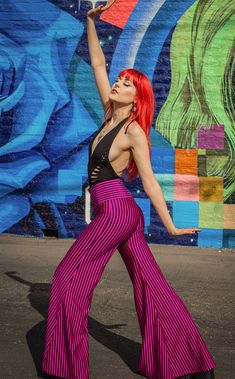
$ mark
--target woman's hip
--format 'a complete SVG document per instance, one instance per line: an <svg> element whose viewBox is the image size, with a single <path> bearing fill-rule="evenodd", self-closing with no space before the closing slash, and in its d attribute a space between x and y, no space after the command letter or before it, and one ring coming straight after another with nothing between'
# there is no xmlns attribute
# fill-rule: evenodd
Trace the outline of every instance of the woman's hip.
<svg viewBox="0 0 235 379"><path fill-rule="evenodd" d="M103 202L105 201L118 199L123 198L129 198L134 200L132 196L125 186L120 178L115 178L117 179L112 179L101 182L96 183L91 186L88 190L90 194L93 208L95 208Z"/></svg>
<svg viewBox="0 0 235 379"><path fill-rule="evenodd" d="M110 229L117 232L126 230L129 235L134 232L137 227L139 223L141 218L143 218L143 213L140 207L138 206L133 197L124 185L121 180L117 178L94 184L88 191L90 192L92 205L95 212L95 216L98 217L99 216L104 217L109 220L108 224Z"/></svg>

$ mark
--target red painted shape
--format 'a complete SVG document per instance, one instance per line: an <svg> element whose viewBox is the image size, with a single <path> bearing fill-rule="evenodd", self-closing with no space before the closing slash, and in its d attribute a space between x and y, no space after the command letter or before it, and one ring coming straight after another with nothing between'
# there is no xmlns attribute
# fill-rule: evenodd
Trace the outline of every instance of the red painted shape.
<svg viewBox="0 0 235 379"><path fill-rule="evenodd" d="M128 0L130 1L122 0L116 0L114 4L108 9L102 13L99 19L114 25L122 29L124 29L126 23L133 10L138 2L138 0Z"/></svg>

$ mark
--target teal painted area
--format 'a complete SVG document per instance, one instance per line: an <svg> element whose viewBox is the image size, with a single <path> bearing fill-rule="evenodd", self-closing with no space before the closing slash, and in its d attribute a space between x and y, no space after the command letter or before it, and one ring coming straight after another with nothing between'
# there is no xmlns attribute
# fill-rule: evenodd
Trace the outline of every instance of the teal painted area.
<svg viewBox="0 0 235 379"><path fill-rule="evenodd" d="M166 201L174 201L174 174L155 174L155 176L161 187L164 197Z"/></svg>
<svg viewBox="0 0 235 379"><path fill-rule="evenodd" d="M67 78L68 89L74 93L80 98L83 105L88 111L92 117L98 124L102 124L103 120L104 113L103 109L97 89L93 73L92 67L76 54L75 53L71 61ZM89 127L90 132L96 131L90 126Z"/></svg>

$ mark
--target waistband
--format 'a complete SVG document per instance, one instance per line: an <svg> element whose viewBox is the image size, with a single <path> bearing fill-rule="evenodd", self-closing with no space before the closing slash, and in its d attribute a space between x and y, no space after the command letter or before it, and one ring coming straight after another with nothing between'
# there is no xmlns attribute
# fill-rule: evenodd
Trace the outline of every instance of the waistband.
<svg viewBox="0 0 235 379"><path fill-rule="evenodd" d="M120 178L114 178L116 179L112 179L101 182L96 183L91 186L88 190L91 196L91 199L93 207L95 207L100 203L103 201L112 199L121 198L131 197L132 199L132 196L125 186Z"/></svg>

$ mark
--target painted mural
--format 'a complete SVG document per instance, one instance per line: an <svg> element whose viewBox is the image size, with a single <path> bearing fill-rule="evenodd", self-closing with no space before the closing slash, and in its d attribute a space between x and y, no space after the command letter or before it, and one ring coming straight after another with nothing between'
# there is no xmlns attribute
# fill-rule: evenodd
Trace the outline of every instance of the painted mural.
<svg viewBox="0 0 235 379"><path fill-rule="evenodd" d="M191 0L128 0L117 0L113 6L96 20L97 32L105 55L110 83L114 82L119 71L124 68L133 67L144 72L151 80L156 98L156 107L154 121L151 132L152 156L151 161L154 173L162 188L169 211L177 227L198 227L203 230L195 236L188 235L177 238L169 236L149 199L144 192L139 178L126 185L145 215L145 233L147 242L154 243L212 247L235 247L235 43L234 36L235 14L235 3L228 0L195 1ZM43 237L50 234L62 238L76 238L90 220L92 211L87 193L88 183L87 176L88 146L93 134L103 121L103 111L95 83L88 53L86 30L86 14L89 9L105 2L81 0L76 2L67 0L38 1L0 0L1 78L0 109L1 124L0 145L0 232Z"/></svg>

